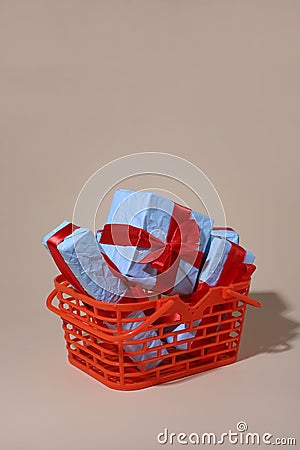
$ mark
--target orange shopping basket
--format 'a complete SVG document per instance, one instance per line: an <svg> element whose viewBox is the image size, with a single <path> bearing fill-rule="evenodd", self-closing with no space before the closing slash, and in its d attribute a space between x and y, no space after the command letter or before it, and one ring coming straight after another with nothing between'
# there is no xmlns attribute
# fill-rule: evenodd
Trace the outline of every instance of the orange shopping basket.
<svg viewBox="0 0 300 450"><path fill-rule="evenodd" d="M201 299L197 293L192 294L190 303L185 301L177 295L172 296L132 299L113 304L100 301L76 292L60 274L54 279L55 288L47 298L47 307L61 317L68 354L69 362L109 387L121 390L134 390L173 380L234 362L237 357L247 304L261 308L261 303L248 297L250 280L223 287L211 287ZM179 324L185 324L184 333L190 334L194 337L182 340L182 330L177 330ZM130 327L130 322L134 322L135 327ZM56 299L57 307L52 303ZM150 351L150 359L146 357Z"/></svg>

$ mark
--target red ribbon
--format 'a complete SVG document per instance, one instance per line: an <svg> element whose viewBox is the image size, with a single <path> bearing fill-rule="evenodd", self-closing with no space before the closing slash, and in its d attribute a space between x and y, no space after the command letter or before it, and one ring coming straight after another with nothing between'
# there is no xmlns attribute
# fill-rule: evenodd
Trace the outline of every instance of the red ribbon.
<svg viewBox="0 0 300 450"><path fill-rule="evenodd" d="M75 276L68 266L59 252L57 246L68 236L75 230L79 228L79 227L71 223L69 223L64 227L59 230L47 240L47 244L50 252L58 268L64 276L69 283L81 293L88 295L80 284Z"/></svg>
<svg viewBox="0 0 300 450"><path fill-rule="evenodd" d="M240 265L240 266L233 281L235 283L245 281L251 280L250 279L253 273L256 269L256 266L253 264L248 264L244 263Z"/></svg>
<svg viewBox="0 0 300 450"><path fill-rule="evenodd" d="M246 255L246 251L242 247L237 244L231 242L231 247L226 260L222 271L217 284L219 286L224 286L228 285L234 281L236 281L238 273L244 261Z"/></svg>
<svg viewBox="0 0 300 450"><path fill-rule="evenodd" d="M138 262L142 264L150 263L153 268L157 269L160 275L168 270L168 285L171 280L175 281L178 268L181 257L195 267L199 268L204 253L199 251L200 233L197 223L194 219L190 219L191 210L175 203L172 214L168 231L165 242L155 237L144 229L125 224L106 224L103 229L100 240L101 244L128 246L132 246L153 249L151 253ZM158 283L162 283L158 279L155 288L158 289Z"/></svg>

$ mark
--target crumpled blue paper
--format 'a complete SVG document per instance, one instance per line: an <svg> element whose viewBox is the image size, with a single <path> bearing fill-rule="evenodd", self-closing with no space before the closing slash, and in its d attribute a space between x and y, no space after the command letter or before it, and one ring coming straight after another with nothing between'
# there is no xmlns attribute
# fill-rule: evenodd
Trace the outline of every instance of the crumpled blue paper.
<svg viewBox="0 0 300 450"><path fill-rule="evenodd" d="M106 223L115 224L127 224L145 230L164 242L167 235L174 206L173 202L155 193L151 192L124 190L116 190L113 197ZM129 279L138 283L145 289L151 290L155 287L156 279L158 274L157 269L153 268L150 264L141 264L137 262L140 261L151 252L151 250L130 246L110 245L101 243L101 248L120 271L124 275ZM195 267L188 262L181 258L176 278L172 288L171 294L188 294L193 292L199 273L199 269ZM191 217L196 221L200 231L200 236L199 251L204 252L208 243L212 227L212 220L208 217L195 211L191 211ZM96 239L100 240L98 234Z"/></svg>
<svg viewBox="0 0 300 450"><path fill-rule="evenodd" d="M84 228L77 228L56 247L63 258L65 262L79 282L87 294L96 299L109 303L115 303L119 301L121 297L125 297L128 290L128 285L121 279L116 277L111 271L101 253L96 239L91 230ZM43 245L49 250L47 244L47 240L59 230L69 223L65 221L42 239Z"/></svg>
<svg viewBox="0 0 300 450"><path fill-rule="evenodd" d="M216 236L212 236L210 248L205 262L200 275L200 280L205 282L211 286L216 286L221 275L224 266L231 248L231 242L223 237ZM255 255L247 250L246 251L245 257L243 262L246 264L253 264L255 259Z"/></svg>
<svg viewBox="0 0 300 450"><path fill-rule="evenodd" d="M230 228L213 228L211 234L213 236L223 237L224 238L236 244L239 244L239 237L238 233L234 230Z"/></svg>

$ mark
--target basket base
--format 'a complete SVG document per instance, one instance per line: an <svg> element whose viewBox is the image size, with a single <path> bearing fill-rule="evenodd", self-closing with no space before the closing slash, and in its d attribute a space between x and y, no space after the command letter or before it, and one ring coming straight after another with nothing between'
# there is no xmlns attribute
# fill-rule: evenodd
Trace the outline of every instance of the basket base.
<svg viewBox="0 0 300 450"><path fill-rule="evenodd" d="M71 353L68 356L69 363L87 374L111 389L128 391L137 390L180 379L206 371L227 365L234 363L237 358L237 353L233 356L227 357L219 361L215 361L198 366L194 368L190 368L188 375L185 370L184 370L173 373L162 375L158 378L155 377L138 381L127 383L126 382L121 384L119 380L114 382L113 377L108 377L106 376L98 370L94 369L92 365L87 363L79 358L75 358Z"/></svg>

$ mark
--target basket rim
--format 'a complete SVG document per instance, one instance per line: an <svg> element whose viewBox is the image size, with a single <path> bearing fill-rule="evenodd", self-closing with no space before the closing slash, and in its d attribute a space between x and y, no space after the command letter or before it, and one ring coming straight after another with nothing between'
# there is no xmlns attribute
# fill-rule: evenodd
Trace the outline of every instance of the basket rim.
<svg viewBox="0 0 300 450"><path fill-rule="evenodd" d="M108 303L94 298L88 295L80 293L66 280L62 274L58 274L54 279L55 288L59 293L68 295L89 305L90 306L104 310L111 311L121 311L149 309L159 306L169 300L173 300L175 302L183 302L182 297L178 294L157 298L156 294L150 295L145 292L146 301L141 299L130 302L130 297L123 297L127 302ZM218 294L225 298L226 296L226 291L235 292L250 288L251 278L249 280L231 284L224 286L209 286L208 290L201 298L201 302L206 303L207 298L215 294ZM184 298L187 300L188 296ZM190 295L196 294L196 292Z"/></svg>

